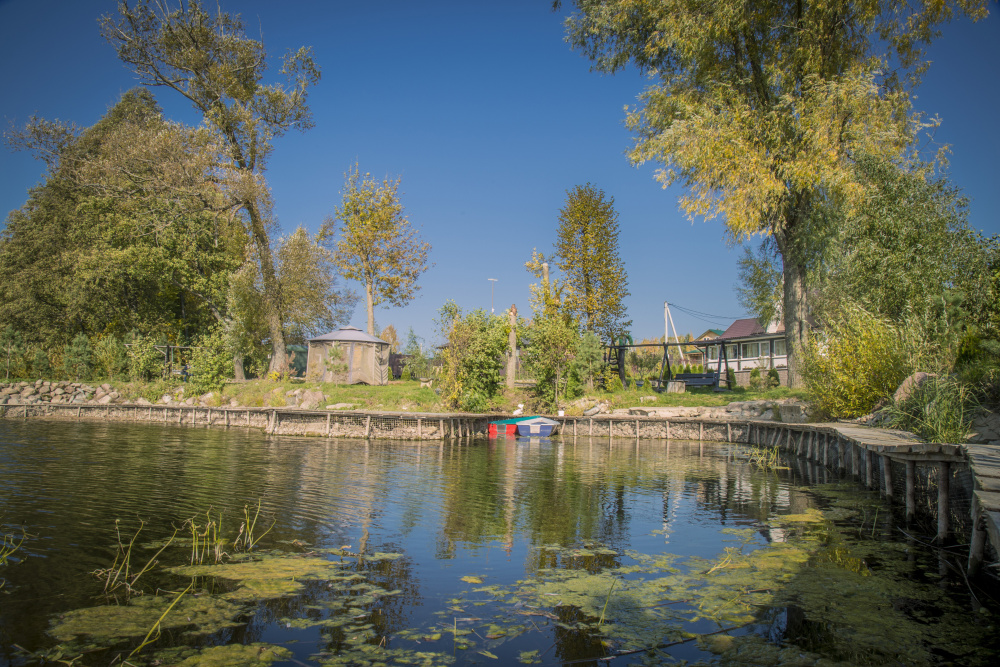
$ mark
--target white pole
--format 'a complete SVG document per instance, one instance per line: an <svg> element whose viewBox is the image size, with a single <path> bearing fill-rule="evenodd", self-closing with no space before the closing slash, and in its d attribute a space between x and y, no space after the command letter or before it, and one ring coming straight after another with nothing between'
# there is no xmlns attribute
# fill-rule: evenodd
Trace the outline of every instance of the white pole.
<svg viewBox="0 0 1000 667"><path fill-rule="evenodd" d="M487 278L491 283L491 314L494 314L494 298L493 300L495 283L499 279Z"/></svg>
<svg viewBox="0 0 1000 667"><path fill-rule="evenodd" d="M676 328L673 323L671 314L669 309L668 302L664 302L665 317L670 326L673 330L675 341L679 343L679 338L677 334ZM681 355L681 359L683 360L683 355ZM669 336L666 340L669 341ZM681 350L679 347L678 349L680 352Z"/></svg>

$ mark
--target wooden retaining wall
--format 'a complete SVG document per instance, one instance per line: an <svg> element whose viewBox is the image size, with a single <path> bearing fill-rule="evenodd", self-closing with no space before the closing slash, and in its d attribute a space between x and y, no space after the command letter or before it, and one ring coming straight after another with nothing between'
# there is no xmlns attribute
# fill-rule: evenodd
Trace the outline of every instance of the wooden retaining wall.
<svg viewBox="0 0 1000 667"><path fill-rule="evenodd" d="M976 573L984 562L987 539L1000 554L1000 448L984 445L922 443L912 434L841 423L799 424L760 421L683 418L666 419L631 415L599 415L591 417L557 417L562 438L582 437L616 439L676 439L750 444L756 446L777 447L819 467L853 477L869 489L880 490L889 502L904 502L907 522L914 518L919 506L937 515L937 542L947 541L952 528L950 518L956 498L970 505L970 545L967 571ZM422 440L486 438L490 421L511 417L506 415L325 411L273 408L213 408L196 406L76 405L32 404L0 407L0 416L9 419L37 418L180 424L207 427L240 427L261 429L270 434L329 437Z"/></svg>

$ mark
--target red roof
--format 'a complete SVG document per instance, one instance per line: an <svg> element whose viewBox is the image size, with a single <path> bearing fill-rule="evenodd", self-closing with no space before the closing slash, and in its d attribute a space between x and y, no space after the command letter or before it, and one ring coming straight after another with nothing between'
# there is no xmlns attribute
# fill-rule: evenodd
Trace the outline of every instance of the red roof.
<svg viewBox="0 0 1000 667"><path fill-rule="evenodd" d="M755 318L748 318L734 321L726 330L720 338L727 339L748 337L766 333L766 331L758 322Z"/></svg>

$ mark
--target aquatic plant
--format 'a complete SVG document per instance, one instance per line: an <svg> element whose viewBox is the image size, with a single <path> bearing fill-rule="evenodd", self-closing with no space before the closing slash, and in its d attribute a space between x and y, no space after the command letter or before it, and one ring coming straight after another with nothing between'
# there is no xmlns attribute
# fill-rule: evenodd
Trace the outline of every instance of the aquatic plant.
<svg viewBox="0 0 1000 667"><path fill-rule="evenodd" d="M181 599L189 592L193 585L192 581L184 590L180 592L163 612L151 627L142 641L128 656L126 662L147 646L160 638L161 634L160 628L165 618L174 608Z"/></svg>
<svg viewBox="0 0 1000 667"><path fill-rule="evenodd" d="M239 534L233 543L235 549L246 551L252 550L257 543L274 527L276 520L272 522L271 526L263 533L256 537L254 533L261 510L261 501L259 498L253 519L250 518L249 505L243 505L244 521L240 528Z"/></svg>
<svg viewBox="0 0 1000 667"><path fill-rule="evenodd" d="M104 591L108 594L113 594L122 589L126 597L136 594L142 594L142 590L137 587L138 580L155 566L160 555L173 541L179 530L175 530L173 534L147 562L137 572L132 565L132 551L138 537L146 524L141 519L139 527L126 545L122 541L120 526L120 520L116 518L115 525L117 544L115 559L111 567L98 569L91 573L105 582Z"/></svg>
<svg viewBox="0 0 1000 667"><path fill-rule="evenodd" d="M22 526L22 533L20 539L15 541L16 537L12 534L3 533L0 537L0 565L6 565L12 555L20 549L27 536ZM5 579L0 578L0 590L4 587L6 583Z"/></svg>
<svg viewBox="0 0 1000 667"><path fill-rule="evenodd" d="M193 517L184 523L191 533L192 547L190 562L192 565L203 564L206 556L211 552L214 563L220 563L224 557L228 555L223 549L226 540L221 537L222 523L222 516L220 512L217 519L211 518L211 508L205 512L206 520L204 525L199 526Z"/></svg>
<svg viewBox="0 0 1000 667"><path fill-rule="evenodd" d="M779 451L777 446L770 446L755 444L750 447L747 454L748 462L755 467L767 471L771 471L779 469Z"/></svg>

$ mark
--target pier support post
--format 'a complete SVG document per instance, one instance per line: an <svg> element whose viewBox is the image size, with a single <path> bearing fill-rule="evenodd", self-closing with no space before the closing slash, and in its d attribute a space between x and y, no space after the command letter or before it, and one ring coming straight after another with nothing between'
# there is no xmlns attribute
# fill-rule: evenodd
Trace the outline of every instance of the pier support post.
<svg viewBox="0 0 1000 667"><path fill-rule="evenodd" d="M366 418L365 427L364 438L367 439L369 438L371 421L371 417L369 414Z"/></svg>
<svg viewBox="0 0 1000 667"><path fill-rule="evenodd" d="M906 488L905 492L906 496L906 521L908 525L915 520L916 504L916 462L912 460L906 460Z"/></svg>
<svg viewBox="0 0 1000 667"><path fill-rule="evenodd" d="M950 485L950 462L943 461L939 463L938 472L938 531L936 539L939 543L943 543L946 539L949 531L949 507Z"/></svg>
<svg viewBox="0 0 1000 667"><path fill-rule="evenodd" d="M731 425L728 421L726 424L727 442L727 443L731 443L732 441L731 429Z"/></svg>
<svg viewBox="0 0 1000 667"><path fill-rule="evenodd" d="M417 436L418 440L422 440L422 419L418 418L417 421ZM329 432L329 414L328 416L328 434Z"/></svg>
<svg viewBox="0 0 1000 667"><path fill-rule="evenodd" d="M866 488L872 489L875 483L874 479L874 457L871 450L866 449L864 452L865 462L865 470Z"/></svg>
<svg viewBox="0 0 1000 667"><path fill-rule="evenodd" d="M888 456L884 455L881 457L883 468L883 481L885 488L884 494L888 502L891 504L894 498L892 471L892 461Z"/></svg>
<svg viewBox="0 0 1000 667"><path fill-rule="evenodd" d="M978 573L984 559L985 547L987 535L984 525L985 518L980 511L980 505L977 495L973 493L971 508L972 526L972 530L967 568L967 575L972 576Z"/></svg>
<svg viewBox="0 0 1000 667"><path fill-rule="evenodd" d="M666 435L666 439L669 441L671 438L671 429L669 420L668 419L665 423Z"/></svg>

